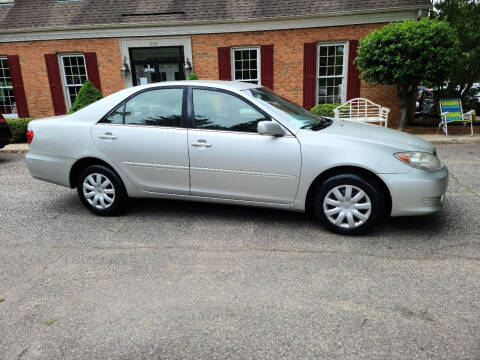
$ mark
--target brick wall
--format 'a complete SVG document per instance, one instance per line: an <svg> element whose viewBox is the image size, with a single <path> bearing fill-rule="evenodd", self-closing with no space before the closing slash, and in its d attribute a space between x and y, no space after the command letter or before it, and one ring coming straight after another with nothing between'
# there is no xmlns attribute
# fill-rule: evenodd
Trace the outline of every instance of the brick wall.
<svg viewBox="0 0 480 360"><path fill-rule="evenodd" d="M63 53L74 52L72 53L92 52L96 52L98 61L102 90L105 96L125 88L121 69L121 60L119 39L82 39L80 40L42 41L10 43L4 43L0 44L0 54L5 55L19 55L30 116L34 118L53 116L54 114L44 55L44 54Z"/></svg>
<svg viewBox="0 0 480 360"><path fill-rule="evenodd" d="M288 30L202 35L191 35L194 69L200 79L218 79L218 47L274 44L274 83L275 91L287 98L301 105L303 98L303 44L307 42L330 41L343 41L361 38L369 33L372 29L381 27L382 23L381 24L364 25ZM21 64L30 115L35 118L53 115L53 108L45 63L44 54L75 52L97 52L98 62L103 94L108 95L124 88L124 82L121 70L122 62L118 37L108 39L87 39L4 43L0 44L0 55L19 55ZM392 109L389 125L393 127L397 124L399 113L399 102L394 87L373 85L361 82L361 96Z"/></svg>
<svg viewBox="0 0 480 360"><path fill-rule="evenodd" d="M308 43L324 41L342 41L359 39L367 35L371 30L382 27L383 23L382 24L361 25L289 30L283 30L203 35L192 35L192 45L194 70L200 79L218 79L218 47L245 46L250 46L274 44L274 89L281 95L301 105L303 101L303 59L304 43ZM366 83L362 81L360 95L391 109L389 121L389 126L394 128L397 124L399 117L399 103L395 87L391 86L378 86Z"/></svg>

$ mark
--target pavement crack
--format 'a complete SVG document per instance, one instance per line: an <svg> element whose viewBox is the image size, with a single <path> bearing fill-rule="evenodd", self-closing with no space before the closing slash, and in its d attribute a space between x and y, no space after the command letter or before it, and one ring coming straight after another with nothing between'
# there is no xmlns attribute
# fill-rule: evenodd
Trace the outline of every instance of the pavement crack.
<svg viewBox="0 0 480 360"><path fill-rule="evenodd" d="M23 350L19 355L17 355L16 359L19 360L22 358L23 358L23 357L30 348L29 346L24 349Z"/></svg>
<svg viewBox="0 0 480 360"><path fill-rule="evenodd" d="M104 247L98 246L94 246L95 249L100 250L140 250L144 249L149 250L177 250L218 253L225 252L235 253L250 252L273 252L299 254L316 254L339 255L344 255L365 257L369 257L387 260L408 261L442 261L448 258L455 258L467 260L480 261L480 258L459 255L447 254L439 254L435 256L430 255L426 256L414 257L391 256L368 253L347 251L327 250L299 249L266 248L246 248L242 249L228 248L213 248L191 247L169 246L158 247L156 246L110 246Z"/></svg>
<svg viewBox="0 0 480 360"><path fill-rule="evenodd" d="M472 194L477 197L480 197L480 193L478 193L475 191L469 186L463 183L452 173L449 173L450 177L454 179L457 184L462 187L468 192Z"/></svg>

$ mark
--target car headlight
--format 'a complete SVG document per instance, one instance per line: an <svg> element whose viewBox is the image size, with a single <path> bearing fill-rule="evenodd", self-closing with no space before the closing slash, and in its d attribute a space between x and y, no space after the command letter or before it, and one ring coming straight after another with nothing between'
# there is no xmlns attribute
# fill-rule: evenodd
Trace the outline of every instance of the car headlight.
<svg viewBox="0 0 480 360"><path fill-rule="evenodd" d="M443 165L437 156L433 154L422 152L403 152L399 153L395 153L394 156L401 161L415 168L423 170L433 171L441 169Z"/></svg>

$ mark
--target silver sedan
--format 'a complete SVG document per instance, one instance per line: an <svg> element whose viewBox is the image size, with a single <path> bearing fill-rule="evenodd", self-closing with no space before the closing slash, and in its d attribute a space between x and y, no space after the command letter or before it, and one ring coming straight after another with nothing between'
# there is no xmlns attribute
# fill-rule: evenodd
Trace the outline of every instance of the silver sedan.
<svg viewBox="0 0 480 360"><path fill-rule="evenodd" d="M448 181L448 171L438 158L433 145L414 136L378 126L318 117L263 87L247 83L212 81L179 81L129 88L109 96L71 115L31 121L27 136L31 144L26 160L30 172L35 178L76 189L83 204L97 215L113 215L123 210L129 198L170 198L267 207L311 213L332 231L345 234L357 234L368 230L384 216L424 215L437 211L441 208Z"/></svg>

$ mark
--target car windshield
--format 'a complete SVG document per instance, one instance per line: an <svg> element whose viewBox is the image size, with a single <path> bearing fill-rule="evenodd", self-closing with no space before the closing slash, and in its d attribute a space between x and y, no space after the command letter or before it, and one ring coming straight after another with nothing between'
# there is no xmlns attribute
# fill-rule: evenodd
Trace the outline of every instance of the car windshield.
<svg viewBox="0 0 480 360"><path fill-rule="evenodd" d="M303 108L263 87L261 88L254 88L246 90L245 91L249 92L257 99L264 103L269 107L273 107L275 111L281 113L282 116L294 126L303 129L318 131L332 124L332 120L323 117L317 116L311 113Z"/></svg>

